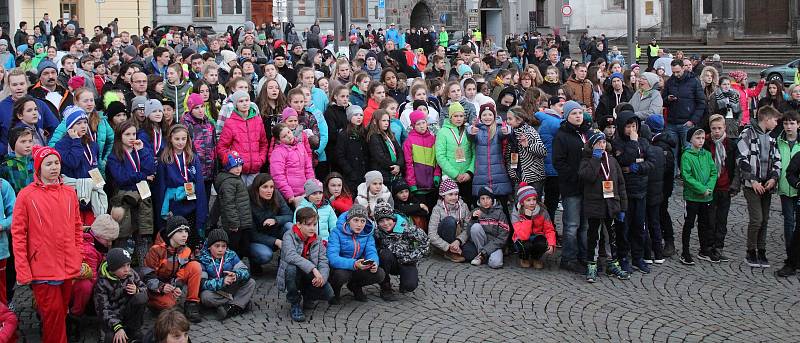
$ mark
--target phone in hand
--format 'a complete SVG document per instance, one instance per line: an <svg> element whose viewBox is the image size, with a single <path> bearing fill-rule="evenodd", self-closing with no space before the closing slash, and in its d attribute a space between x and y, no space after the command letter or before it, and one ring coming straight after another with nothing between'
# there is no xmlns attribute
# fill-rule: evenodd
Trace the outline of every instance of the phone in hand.
<svg viewBox="0 0 800 343"><path fill-rule="evenodd" d="M367 259L362 261L362 264L368 266L372 266L375 262L376 261L369 259Z"/></svg>

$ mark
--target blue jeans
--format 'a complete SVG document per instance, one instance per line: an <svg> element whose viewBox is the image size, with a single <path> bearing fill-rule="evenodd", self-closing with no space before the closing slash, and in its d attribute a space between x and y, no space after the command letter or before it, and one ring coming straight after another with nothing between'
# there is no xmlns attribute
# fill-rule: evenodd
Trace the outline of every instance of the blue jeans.
<svg viewBox="0 0 800 343"><path fill-rule="evenodd" d="M563 249L561 257L561 263L581 260L582 261L586 259L586 253L587 239L586 235L588 226L588 221L583 214L582 205L582 196L569 196L562 199L563 210L562 215L563 227Z"/></svg>
<svg viewBox="0 0 800 343"><path fill-rule="evenodd" d="M670 134L676 141L677 143L676 147L674 151L674 155L676 159L675 168L675 175L678 175L680 168L680 156L684 147L688 145L686 138L688 131L689 127L682 124L666 124L666 132Z"/></svg>
<svg viewBox="0 0 800 343"><path fill-rule="evenodd" d="M260 265L267 264L272 260L275 248L275 241L278 239L282 239L284 233L292 229L292 223L287 223L280 229L280 233L276 228L275 232L264 232L257 230L251 230L250 257L253 263Z"/></svg>
<svg viewBox="0 0 800 343"><path fill-rule="evenodd" d="M789 250L789 246L792 240L792 237L794 233L796 220L795 215L795 207L799 197L790 197L783 195L780 196L781 203L782 213L784 221L784 236L787 255L788 257Z"/></svg>

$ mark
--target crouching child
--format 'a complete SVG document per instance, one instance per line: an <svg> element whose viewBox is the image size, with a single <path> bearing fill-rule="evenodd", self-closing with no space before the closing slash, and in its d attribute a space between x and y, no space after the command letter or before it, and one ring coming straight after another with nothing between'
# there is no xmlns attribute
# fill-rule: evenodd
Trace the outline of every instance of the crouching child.
<svg viewBox="0 0 800 343"><path fill-rule="evenodd" d="M147 288L136 272L130 267L131 263L130 253L120 248L110 249L104 262L99 266L99 277L95 287L94 301L96 310L102 324L100 335L100 342L123 342L140 341L145 307L148 300Z"/></svg>
<svg viewBox="0 0 800 343"><path fill-rule="evenodd" d="M512 211L511 218L514 232L512 239L515 248L519 256L519 263L521 268L528 268L532 266L536 269L543 269L544 265L542 258L545 253L552 255L555 251L556 241L556 234L554 226L547 211L542 209L537 200L538 195L535 188L521 182L517 192L517 204Z"/></svg>
<svg viewBox="0 0 800 343"><path fill-rule="evenodd" d="M482 187L478 193L478 208L472 212L472 218L470 223L469 240L468 245L472 245L473 249L465 249L467 252L474 251L473 256L469 256L465 252L465 258L471 258L471 265L478 266L487 262L489 267L494 269L501 268L503 264L503 247L509 235L510 230L505 213L500 205L495 199L495 196L490 187Z"/></svg>
<svg viewBox="0 0 800 343"><path fill-rule="evenodd" d="M386 301L394 301L395 298L391 283L391 275L400 275L399 293L414 291L418 285L418 276L417 263L429 254L429 241L426 234L401 214L396 212L388 202L379 202L375 209L375 218L379 227L375 232L376 245L381 263L380 267L385 271L385 277L380 284L381 288L380 297Z"/></svg>
<svg viewBox="0 0 800 343"><path fill-rule="evenodd" d="M200 256L199 260L202 267L200 300L202 305L216 309L216 313L220 321L243 313L251 307L251 299L256 287L255 281L250 278L249 270L236 253L228 248L228 234L223 230L217 229L210 232L206 240L206 247Z"/></svg>

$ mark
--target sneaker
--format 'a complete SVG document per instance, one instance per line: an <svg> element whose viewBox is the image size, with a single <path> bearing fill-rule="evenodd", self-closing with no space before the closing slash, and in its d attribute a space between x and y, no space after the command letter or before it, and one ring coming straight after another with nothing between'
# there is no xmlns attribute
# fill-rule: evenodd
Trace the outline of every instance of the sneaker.
<svg viewBox="0 0 800 343"><path fill-rule="evenodd" d="M367 302L367 297L363 291L362 287L352 288L348 285L348 289L352 292L355 300L361 302Z"/></svg>
<svg viewBox="0 0 800 343"><path fill-rule="evenodd" d="M199 303L195 302L186 302L184 305L184 313L189 321L193 323L198 323L202 322L202 318L199 309Z"/></svg>
<svg viewBox="0 0 800 343"><path fill-rule="evenodd" d="M586 274L586 281L590 283L595 283L597 278L597 264L594 262L590 262L587 267Z"/></svg>
<svg viewBox="0 0 800 343"><path fill-rule="evenodd" d="M674 255L675 253L675 247L673 242L670 241L666 241L664 245L663 252L663 256L666 257L670 257Z"/></svg>
<svg viewBox="0 0 800 343"><path fill-rule="evenodd" d="M730 258L725 255L724 254L722 250L716 250L717 254L718 257L720 262L730 262Z"/></svg>
<svg viewBox="0 0 800 343"><path fill-rule="evenodd" d="M680 262L685 265L695 265L695 263L691 255L692 254L682 254L680 257Z"/></svg>
<svg viewBox="0 0 800 343"><path fill-rule="evenodd" d="M444 255L444 257L452 262L457 263L461 263L465 261L465 259L463 256L447 251Z"/></svg>
<svg viewBox="0 0 800 343"><path fill-rule="evenodd" d="M295 304L293 304L292 303L290 312L292 320L296 322L303 322L306 320L302 307L299 302Z"/></svg>
<svg viewBox="0 0 800 343"><path fill-rule="evenodd" d="M391 288L385 289L382 288L380 291L380 296L384 301L388 302L392 302L397 300L394 292Z"/></svg>
<svg viewBox="0 0 800 343"><path fill-rule="evenodd" d="M785 264L783 267L776 272L776 275L780 277L786 277L790 276L795 275L795 268L789 264Z"/></svg>
<svg viewBox="0 0 800 343"><path fill-rule="evenodd" d="M711 255L706 253L702 251L698 253L697 257L698 259L710 262L712 262L712 260L710 256Z"/></svg>
<svg viewBox="0 0 800 343"><path fill-rule="evenodd" d="M654 262L654 260L652 259L643 259L644 263L647 264L653 264Z"/></svg>
<svg viewBox="0 0 800 343"><path fill-rule="evenodd" d="M630 274L621 268L619 262L615 261L608 261L606 271L607 275L614 276L621 280L626 280L630 279Z"/></svg>
<svg viewBox="0 0 800 343"><path fill-rule="evenodd" d="M710 258L712 263L719 263L721 262L719 254L716 250L712 250L710 254L709 255Z"/></svg>
<svg viewBox="0 0 800 343"><path fill-rule="evenodd" d="M215 311L217 318L220 321L224 321L228 316L229 305L222 305L217 307Z"/></svg>
<svg viewBox="0 0 800 343"><path fill-rule="evenodd" d="M759 250L757 254L758 259L759 263L762 268L766 268L770 267L770 266L769 262L766 256L765 250Z"/></svg>
<svg viewBox="0 0 800 343"><path fill-rule="evenodd" d="M479 266L483 263L483 259L482 254L479 253L476 257L471 260L470 264L474 266Z"/></svg>
<svg viewBox="0 0 800 343"><path fill-rule="evenodd" d="M627 273L630 274L634 271L633 270L630 263L627 258L623 258L618 263L621 269Z"/></svg>
<svg viewBox="0 0 800 343"><path fill-rule="evenodd" d="M231 305L227 313L227 318L238 316L245 312L244 309L243 309L236 305ZM312 303L313 305L313 300Z"/></svg>
<svg viewBox="0 0 800 343"><path fill-rule="evenodd" d="M655 251L653 255L653 263L658 264L663 264L665 261L665 259L662 252L658 251Z"/></svg>
<svg viewBox="0 0 800 343"><path fill-rule="evenodd" d="M759 259L757 258L755 250L748 250L747 253L746 258L746 262L750 267L755 268L761 267L761 265Z"/></svg>
<svg viewBox="0 0 800 343"><path fill-rule="evenodd" d="M633 266L634 268L644 274L649 274L651 271L649 265L641 258L634 261Z"/></svg>

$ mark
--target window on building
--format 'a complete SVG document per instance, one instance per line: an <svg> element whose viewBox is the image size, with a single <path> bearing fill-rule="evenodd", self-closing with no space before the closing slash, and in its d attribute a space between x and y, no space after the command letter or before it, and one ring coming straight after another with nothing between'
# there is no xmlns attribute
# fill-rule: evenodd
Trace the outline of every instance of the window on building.
<svg viewBox="0 0 800 343"><path fill-rule="evenodd" d="M181 12L181 0L167 0L167 13L170 14L180 14Z"/></svg>
<svg viewBox="0 0 800 343"><path fill-rule="evenodd" d="M243 14L243 0L222 0L222 14L239 15Z"/></svg>
<svg viewBox="0 0 800 343"><path fill-rule="evenodd" d="M607 6L609 10L624 10L625 8L625 4L626 0L608 0L607 2Z"/></svg>
<svg viewBox="0 0 800 343"><path fill-rule="evenodd" d="M712 14L712 8L713 10L712 4L712 0L703 0L703 14Z"/></svg>
<svg viewBox="0 0 800 343"><path fill-rule="evenodd" d="M358 19L367 20L367 0L351 0L351 15L352 19Z"/></svg>
<svg viewBox="0 0 800 343"><path fill-rule="evenodd" d="M214 9L215 5L213 0L193 0L193 18L200 20L213 20L215 16Z"/></svg>
<svg viewBox="0 0 800 343"><path fill-rule="evenodd" d="M333 0L317 0L317 17L323 19L333 19Z"/></svg>

